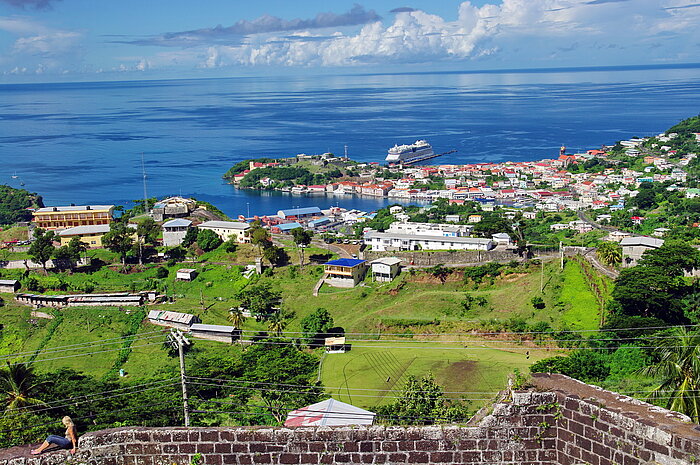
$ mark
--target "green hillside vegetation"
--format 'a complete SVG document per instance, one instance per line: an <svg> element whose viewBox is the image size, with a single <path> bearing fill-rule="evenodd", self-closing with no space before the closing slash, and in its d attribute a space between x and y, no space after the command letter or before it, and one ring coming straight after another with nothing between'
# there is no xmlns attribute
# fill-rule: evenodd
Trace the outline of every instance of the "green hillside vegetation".
<svg viewBox="0 0 700 465"><path fill-rule="evenodd" d="M31 193L23 189L18 189L5 185L0 185L0 225L9 225L23 221L30 221L32 216L28 208L36 208L43 207L42 198L36 194Z"/></svg>

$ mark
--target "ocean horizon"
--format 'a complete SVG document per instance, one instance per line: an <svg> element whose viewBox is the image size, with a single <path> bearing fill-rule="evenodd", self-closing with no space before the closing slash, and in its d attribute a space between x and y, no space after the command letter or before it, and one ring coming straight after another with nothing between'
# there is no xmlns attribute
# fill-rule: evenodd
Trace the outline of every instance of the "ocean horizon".
<svg viewBox="0 0 700 465"><path fill-rule="evenodd" d="M349 157L360 162L383 162L388 147L426 138L438 153L457 151L432 160L427 164L520 161L556 157L562 144L571 154L632 137L655 135L683 119L698 114L697 101L700 89L700 64L668 67L645 66L586 69L505 70L486 72L459 71L230 78L0 85L0 182L42 194L47 205L115 203L130 206L132 200L143 198L142 155L147 176L147 196L185 195L212 202L229 215L274 213L281 208L336 205L372 211L391 202L386 199L314 196L301 197L275 192L239 191L220 178L236 161L259 157L289 157L298 154L343 153L347 144Z"/></svg>

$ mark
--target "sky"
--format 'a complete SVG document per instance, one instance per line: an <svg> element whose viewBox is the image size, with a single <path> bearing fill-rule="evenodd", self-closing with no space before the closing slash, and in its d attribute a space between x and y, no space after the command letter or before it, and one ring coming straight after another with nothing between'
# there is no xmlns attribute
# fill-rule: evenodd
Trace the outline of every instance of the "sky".
<svg viewBox="0 0 700 465"><path fill-rule="evenodd" d="M0 0L0 82L34 82L211 77L264 74L343 72L401 72L443 70L484 70L634 65L670 65L700 62L700 0L354 0L254 0Z"/></svg>

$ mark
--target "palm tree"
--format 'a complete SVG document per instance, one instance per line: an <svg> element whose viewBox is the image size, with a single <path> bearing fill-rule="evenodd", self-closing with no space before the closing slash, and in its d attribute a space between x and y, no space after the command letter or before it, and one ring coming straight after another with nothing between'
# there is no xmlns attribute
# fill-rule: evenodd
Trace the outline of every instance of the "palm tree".
<svg viewBox="0 0 700 465"><path fill-rule="evenodd" d="M287 326L287 321L282 313L278 311L278 312L271 316L268 322L268 330L272 333L279 337Z"/></svg>
<svg viewBox="0 0 700 465"><path fill-rule="evenodd" d="M600 259L607 265L613 267L620 264L622 261L622 249L619 244L612 242L601 242L597 249L597 254Z"/></svg>
<svg viewBox="0 0 700 465"><path fill-rule="evenodd" d="M671 338L660 340L657 352L660 361L643 369L642 374L660 378L662 384L655 388L649 398L653 400L667 399L666 408L683 413L689 416L696 422L700 419L700 331L689 331L685 328L674 328L670 334Z"/></svg>
<svg viewBox="0 0 700 465"><path fill-rule="evenodd" d="M0 393L3 397L2 402L6 411L14 409L44 404L43 402L33 396L40 383L34 383L33 369L28 364L22 363L13 363L7 362L7 368L0 370Z"/></svg>
<svg viewBox="0 0 700 465"><path fill-rule="evenodd" d="M243 314L243 310L239 307L234 307L229 310L228 321L232 322L233 328L240 329L245 321L245 317Z"/></svg>

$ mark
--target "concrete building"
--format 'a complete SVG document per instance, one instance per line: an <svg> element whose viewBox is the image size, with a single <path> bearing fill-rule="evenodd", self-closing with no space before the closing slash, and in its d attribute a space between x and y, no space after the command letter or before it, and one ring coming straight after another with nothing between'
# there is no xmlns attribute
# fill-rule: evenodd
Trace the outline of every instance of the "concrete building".
<svg viewBox="0 0 700 465"><path fill-rule="evenodd" d="M330 261L324 264L325 277L324 282L329 285L335 287L345 287L349 288L357 286L364 278L367 270L367 261L359 259L349 259L344 258Z"/></svg>
<svg viewBox="0 0 700 465"><path fill-rule="evenodd" d="M77 237L89 248L102 248L102 237L110 230L110 226L107 223L102 225L79 226L66 229L59 231L58 234L61 245L67 245L73 237Z"/></svg>
<svg viewBox="0 0 700 465"><path fill-rule="evenodd" d="M195 269L178 269L176 273L176 279L179 280L187 281L191 281L195 279L198 273Z"/></svg>
<svg viewBox="0 0 700 465"><path fill-rule="evenodd" d="M401 259L394 257L387 257L374 260L371 263L372 277L374 281L381 282L389 282L394 280L399 275Z"/></svg>
<svg viewBox="0 0 700 465"><path fill-rule="evenodd" d="M17 292L21 287L21 283L17 280L10 280L0 279L0 293L12 293Z"/></svg>
<svg viewBox="0 0 700 465"><path fill-rule="evenodd" d="M248 233L251 227L248 223L227 221L207 221L197 226L200 229L209 229L215 232L223 241L227 241L231 238L234 237L238 243L244 243L249 242Z"/></svg>
<svg viewBox="0 0 700 465"><path fill-rule="evenodd" d="M155 203L151 211L152 216L155 221L162 221L167 218L178 218L190 215L196 208L196 201L193 199L178 197L171 197Z"/></svg>
<svg viewBox="0 0 700 465"><path fill-rule="evenodd" d="M495 243L490 239L463 237L446 237L423 235L369 232L364 237L364 243L371 246L373 251L430 250L478 250L487 251L495 248Z"/></svg>
<svg viewBox="0 0 700 465"><path fill-rule="evenodd" d="M177 246L181 244L188 230L190 229L192 222L186 219L178 218L179 219L174 219L167 222L162 225L163 235L163 245L168 247Z"/></svg>
<svg viewBox="0 0 700 465"><path fill-rule="evenodd" d="M78 226L99 225L109 225L113 220L112 213L113 215L114 205L87 205L85 206L60 206L40 208L33 213L33 221L37 227L48 230L52 230L70 228Z"/></svg>
<svg viewBox="0 0 700 465"><path fill-rule="evenodd" d="M664 244L664 240L661 239L643 236L639 236L635 237L626 237L619 242L622 247L623 259L623 267L631 267L637 265L645 251L657 249Z"/></svg>
<svg viewBox="0 0 700 465"><path fill-rule="evenodd" d="M388 233L411 234L447 237L455 237L468 236L473 229L473 225L440 224L434 223L395 222L390 224L389 228L384 232Z"/></svg>

